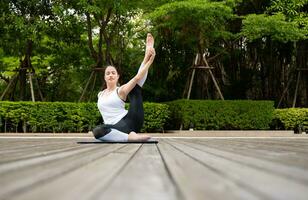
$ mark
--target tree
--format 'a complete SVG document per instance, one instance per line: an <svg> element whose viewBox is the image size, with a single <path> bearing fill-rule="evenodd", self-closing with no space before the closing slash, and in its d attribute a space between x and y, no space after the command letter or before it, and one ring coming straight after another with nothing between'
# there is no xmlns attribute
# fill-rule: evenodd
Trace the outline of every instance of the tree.
<svg viewBox="0 0 308 200"><path fill-rule="evenodd" d="M202 55L205 53L212 56L224 52L224 40L230 39L232 35L228 29L227 22L234 18L233 12L233 8L236 4L236 1L222 1L186 0L188 1L178 1L164 4L151 13L150 18L154 21L153 23L156 30L165 38L160 49L165 52L157 55L162 57L164 53L170 57L174 55L180 63L176 61L171 60L161 65L168 65L170 69L167 76L169 78L181 80L173 87L181 86L182 90L183 90L185 80L181 77L187 70L187 65L191 65L195 55L198 53ZM203 87L202 80L207 78L201 75L199 78L199 88L206 89L196 96L203 97L208 88Z"/></svg>
<svg viewBox="0 0 308 200"><path fill-rule="evenodd" d="M5 53L14 57L18 57L20 61L20 65L17 70L19 74L12 77L13 80L3 79L9 82L9 86L14 86L6 89L11 89L11 100L13 100L18 78L20 83L19 90L19 100L26 100L26 88L27 76L35 73L31 60L33 49L36 42L39 41L42 35L42 31L46 25L46 23L51 16L51 5L49 1L32 0L28 1L22 0L8 1L7 0L1 3L1 9L2 13L0 20L2 26L1 37L2 39L0 44ZM32 81L30 77L30 84Z"/></svg>
<svg viewBox="0 0 308 200"><path fill-rule="evenodd" d="M255 75L259 73L261 78L262 98L271 98L280 99L280 97L284 95L285 88L288 87L294 78L294 74L297 69L301 67L305 67L306 63L301 61L305 58L305 52L299 52L298 49L302 49L307 45L308 29L307 30L308 20L307 9L304 7L308 5L308 0L294 0L290 1L282 0L274 0L267 8L263 14L248 14L243 21L243 25L241 34L246 40L246 46L256 45L258 53L256 62L258 65ZM285 104L285 106L288 106L290 101L287 97ZM303 91L308 91L308 87L303 86ZM305 100L303 98L301 105L304 105ZM306 95L306 100L308 97L308 92ZM293 95L293 91L289 95ZM277 77L277 74L282 75Z"/></svg>

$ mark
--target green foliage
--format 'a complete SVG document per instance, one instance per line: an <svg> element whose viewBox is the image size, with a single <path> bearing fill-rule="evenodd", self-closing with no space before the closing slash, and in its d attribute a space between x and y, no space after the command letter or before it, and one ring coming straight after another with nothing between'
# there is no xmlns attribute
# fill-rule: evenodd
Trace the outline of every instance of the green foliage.
<svg viewBox="0 0 308 200"><path fill-rule="evenodd" d="M241 4L243 0L225 0L225 4L234 9L238 6L239 6L240 2Z"/></svg>
<svg viewBox="0 0 308 200"><path fill-rule="evenodd" d="M28 40L36 42L40 40L43 33L48 27L48 21L51 20L51 4L48 4L46 1L34 0L29 1L19 0L16 1L4 1L2 5L4 9L0 16L0 21L2 30L4 30L0 32L1 41L0 39L0 45L4 47L6 52L10 52L11 55L18 56L24 55L25 47Z"/></svg>
<svg viewBox="0 0 308 200"><path fill-rule="evenodd" d="M264 14L251 14L246 17L243 22L242 35L246 37L251 41L267 37L280 42L296 41L303 40L308 38L308 16L306 12L302 10L304 6L308 6L308 0L273 0L271 6L267 8L266 13Z"/></svg>
<svg viewBox="0 0 308 200"><path fill-rule="evenodd" d="M296 41L307 38L307 32L299 28L297 22L287 22L285 16L280 13L274 15L270 16L263 14L258 15L254 14L248 15L243 22L243 28L241 34L246 37L251 41L259 39L264 37L268 37L274 40L282 42Z"/></svg>
<svg viewBox="0 0 308 200"><path fill-rule="evenodd" d="M11 78L15 73L16 70L19 65L19 59L17 57L7 56L1 56L0 54L0 73L2 76Z"/></svg>
<svg viewBox="0 0 308 200"><path fill-rule="evenodd" d="M52 103L46 102L39 102L35 103L29 102L7 102L3 101L5 102L0 102L0 117L2 120L2 126L0 128L3 132L4 128L4 122L11 124L15 127L17 127L21 124L26 124L29 132L81 132L85 131L90 130L96 125L100 116L97 109L93 103L78 103L56 102Z"/></svg>
<svg viewBox="0 0 308 200"><path fill-rule="evenodd" d="M290 18L294 18L300 14L301 12L301 8L308 4L308 0L273 0L271 6L268 8L268 12L278 12L282 13Z"/></svg>
<svg viewBox="0 0 308 200"><path fill-rule="evenodd" d="M224 54L224 50L223 46L224 42L232 37L232 35L228 28L228 22L234 18L233 10L238 1L234 0L226 1L194 0L184 0L180 1L169 1L157 8L146 16L150 21L153 28L155 39L155 44L157 55L152 71L147 81L151 83L149 90L145 85L146 94L155 101L168 101L181 98L183 93L189 72L189 68L196 53L203 53L208 50L212 56L220 53ZM150 79L154 76L153 80Z"/></svg>
<svg viewBox="0 0 308 200"><path fill-rule="evenodd" d="M268 9L270 13L271 12L278 12L283 13L286 17L286 21L291 21L297 24L300 29L304 31L307 40L308 36L308 15L307 10L308 4L308 0L274 0L272 6Z"/></svg>
<svg viewBox="0 0 308 200"><path fill-rule="evenodd" d="M298 126L302 126L306 129L304 130L308 130L308 108L287 108L285 109L276 109L274 112L273 119L274 125L276 129L283 129L292 130L298 128Z"/></svg>
<svg viewBox="0 0 308 200"><path fill-rule="evenodd" d="M270 128L292 130L301 126L308 131L308 108L274 109L272 101L253 101L239 100L235 101L191 100L176 100L165 104L151 103L148 102L144 103L145 120L141 132L160 132L164 129L179 129L181 125L186 129L193 128L196 130L265 130ZM10 102L0 101L0 132L6 131L9 132L21 131L36 132L86 132L91 130L97 125L103 121L95 103L40 102Z"/></svg>
<svg viewBox="0 0 308 200"><path fill-rule="evenodd" d="M144 125L141 131L144 132L162 132L165 124L170 115L169 107L168 106L164 104L150 103L145 103L144 106L144 114L145 116Z"/></svg>
<svg viewBox="0 0 308 200"><path fill-rule="evenodd" d="M225 101L209 100L176 100L168 103L172 114L167 124L169 129L179 129L182 124L184 129L188 129L191 127L197 130L235 130L268 129L272 119L272 114L274 109L272 101L257 101L241 100L233 101L229 100Z"/></svg>
<svg viewBox="0 0 308 200"><path fill-rule="evenodd" d="M221 79L223 94L228 99L240 98L261 99L272 99L281 96L282 84L277 84L287 81L284 76L274 81L272 74L290 74L289 70L283 73L279 70L291 69L295 67L305 67L305 60L307 41L308 25L307 0L274 0L270 1L214 0L149 0L145 1L101 0L96 1L78 0L67 1L63 0L52 1L26 0L19 0L11 1L5 0L0 2L0 94L4 91L16 69L21 65L20 61L25 59L25 53L28 39L32 41L31 64L35 70L35 76L38 80L41 90L46 101L77 101L90 75L92 68L99 62L90 53L88 45L88 27L85 15L89 11L92 25L93 48L99 54L99 27L106 27L104 34L101 54L102 66L107 61L108 49L113 64L120 68L122 83L126 82L135 74L144 54L144 41L146 33L151 31L155 37L155 46L157 54L154 65L149 72L147 83L144 88L144 99L152 101L168 101L182 97L183 92L191 64L197 50L209 50L209 57L219 54L210 65L215 67L215 76ZM11 88L8 92L15 91L15 96L6 95L5 99L17 100L21 90L19 82L15 89ZM96 83L92 90L97 92L101 86L101 77L96 77ZM25 99L30 99L29 85L25 85ZM95 101L96 95L92 92L89 96L90 101ZM102 22L107 19L107 10L111 10L110 17L107 23ZM37 85L34 80L34 89L38 100ZM231 37L242 31L241 38ZM211 82L206 90L211 93ZM204 95L192 95L192 97L204 97ZM299 41L292 44L288 41ZM260 83L266 83L262 88ZM273 92L266 92L266 88Z"/></svg>
<svg viewBox="0 0 308 200"><path fill-rule="evenodd" d="M148 17L156 22L156 28L159 29L163 27L167 27L174 31L176 39L181 40L182 43L186 42L196 47L203 44L205 48L210 46L213 41L219 38L227 38L230 34L225 28L227 21L233 17L232 8L227 5L226 2L216 2L200 0L188 0L184 1L177 1L165 4L161 6L152 12Z"/></svg>
<svg viewBox="0 0 308 200"><path fill-rule="evenodd" d="M91 130L100 123L102 119L95 103L79 103L57 102L13 102L0 101L0 132L6 131L27 131L19 128L25 126L28 132L86 132ZM151 103L144 103L145 120L142 131L151 132L163 131L162 130L166 121L169 116L168 106L163 104Z"/></svg>

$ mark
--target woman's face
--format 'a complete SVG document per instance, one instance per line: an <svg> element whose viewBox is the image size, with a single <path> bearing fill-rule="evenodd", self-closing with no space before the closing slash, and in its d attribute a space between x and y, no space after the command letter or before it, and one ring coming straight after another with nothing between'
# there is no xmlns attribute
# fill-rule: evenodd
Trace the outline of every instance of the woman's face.
<svg viewBox="0 0 308 200"><path fill-rule="evenodd" d="M112 84L116 85L118 81L119 77L119 75L115 67L111 66L108 66L105 70L105 74L104 78L107 84L111 84L114 85Z"/></svg>

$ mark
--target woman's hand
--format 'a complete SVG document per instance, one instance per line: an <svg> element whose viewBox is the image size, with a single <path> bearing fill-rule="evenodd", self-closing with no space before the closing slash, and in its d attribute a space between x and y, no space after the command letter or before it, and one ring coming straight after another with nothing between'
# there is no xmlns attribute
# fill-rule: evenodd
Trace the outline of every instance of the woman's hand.
<svg viewBox="0 0 308 200"><path fill-rule="evenodd" d="M156 55L155 49L153 48L149 48L148 52L149 56L148 62L145 64L151 65L153 62Z"/></svg>

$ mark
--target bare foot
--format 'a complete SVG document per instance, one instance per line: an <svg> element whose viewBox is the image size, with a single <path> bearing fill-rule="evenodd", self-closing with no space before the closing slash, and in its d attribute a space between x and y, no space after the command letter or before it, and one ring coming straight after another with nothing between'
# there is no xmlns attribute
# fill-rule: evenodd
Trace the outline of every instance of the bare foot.
<svg viewBox="0 0 308 200"><path fill-rule="evenodd" d="M150 56L150 54L149 50L154 48L154 38L151 33L148 33L147 36L146 40L146 44L145 59L145 63L147 62Z"/></svg>
<svg viewBox="0 0 308 200"><path fill-rule="evenodd" d="M155 47L154 46L154 37L150 34L152 33L148 33L147 35L146 42L146 49L151 48Z"/></svg>
<svg viewBox="0 0 308 200"><path fill-rule="evenodd" d="M134 132L130 132L128 136L128 141L137 142L143 142L149 140L151 137L147 135L139 135Z"/></svg>

